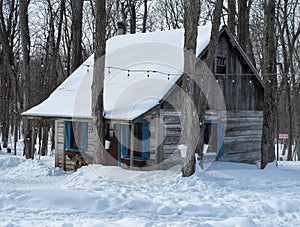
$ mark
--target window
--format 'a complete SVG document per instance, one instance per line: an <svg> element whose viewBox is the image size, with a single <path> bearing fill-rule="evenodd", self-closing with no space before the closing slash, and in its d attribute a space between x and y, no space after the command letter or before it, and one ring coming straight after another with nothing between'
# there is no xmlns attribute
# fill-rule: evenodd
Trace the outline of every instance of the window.
<svg viewBox="0 0 300 227"><path fill-rule="evenodd" d="M134 143L134 160L144 160L150 157L150 135L149 124L146 120L142 120L139 122L134 124L134 138L135 136ZM122 124L117 126L119 143L118 149L120 149L124 158L129 159L130 157L130 129L129 125L124 125Z"/></svg>
<svg viewBox="0 0 300 227"><path fill-rule="evenodd" d="M226 57L224 56L216 56L215 61L215 73L218 74L226 74Z"/></svg>
<svg viewBox="0 0 300 227"><path fill-rule="evenodd" d="M72 152L83 152L87 150L87 146L88 128L88 124L85 122L76 122L68 121L64 124L66 124L66 150Z"/></svg>

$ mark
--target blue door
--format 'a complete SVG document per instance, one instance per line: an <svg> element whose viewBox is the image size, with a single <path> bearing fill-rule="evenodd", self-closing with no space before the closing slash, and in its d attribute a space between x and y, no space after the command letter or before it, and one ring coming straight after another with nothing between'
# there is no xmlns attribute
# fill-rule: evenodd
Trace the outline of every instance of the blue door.
<svg viewBox="0 0 300 227"><path fill-rule="evenodd" d="M202 136L203 142L203 144L209 144L209 152L212 153L216 153L216 157L219 158L224 154L224 132L225 128L223 123L219 120L205 120L205 124L204 133Z"/></svg>

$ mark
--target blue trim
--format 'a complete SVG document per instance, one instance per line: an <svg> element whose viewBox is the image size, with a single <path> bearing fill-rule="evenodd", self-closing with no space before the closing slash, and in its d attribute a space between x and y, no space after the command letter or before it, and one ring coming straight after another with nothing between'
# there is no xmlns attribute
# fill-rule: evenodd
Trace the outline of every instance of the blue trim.
<svg viewBox="0 0 300 227"><path fill-rule="evenodd" d="M204 123L211 124L215 123L220 124L220 120L216 120L208 119L210 120L205 120Z"/></svg>
<svg viewBox="0 0 300 227"><path fill-rule="evenodd" d="M217 158L220 158L224 153L224 125L223 123L219 123L218 126L218 149Z"/></svg>
<svg viewBox="0 0 300 227"><path fill-rule="evenodd" d="M210 119L203 122L206 124L218 124L217 141L217 149L216 154L217 152L217 158L219 158L223 155L224 155L224 124L219 120L214 120ZM203 130L202 140L204 143L204 132Z"/></svg>
<svg viewBox="0 0 300 227"><path fill-rule="evenodd" d="M128 155L129 145L129 140L130 134L129 125L121 124L117 124L119 125L116 125L118 133L117 138L118 136L118 162L120 166L121 158L121 153L123 157L125 159L130 159L130 155ZM149 123L145 119L141 120L142 128L142 157L140 157L134 156L134 160L143 161L148 158L150 157L150 139L151 135L150 132ZM134 132L131 133L134 134Z"/></svg>
<svg viewBox="0 0 300 227"><path fill-rule="evenodd" d="M88 123L86 122L82 122L81 125L81 139L80 150L78 149L71 148L71 142L72 122L70 121L66 121L65 124L66 129L65 132L65 149L70 152L83 152L87 150L88 130Z"/></svg>
<svg viewBox="0 0 300 227"><path fill-rule="evenodd" d="M124 157L128 156L128 152L129 140L129 125L122 124L121 127L121 132L122 130L121 137L122 137L121 140L121 151Z"/></svg>
<svg viewBox="0 0 300 227"><path fill-rule="evenodd" d="M70 145L71 135L70 137L71 133L71 123L70 121L66 121L65 124L66 133L65 136L66 134L65 139L65 144L66 142L65 147L67 150L70 150Z"/></svg>
<svg viewBox="0 0 300 227"><path fill-rule="evenodd" d="M142 159L144 159L144 160L150 157L150 136L151 138L149 124L145 119L141 120L142 126Z"/></svg>

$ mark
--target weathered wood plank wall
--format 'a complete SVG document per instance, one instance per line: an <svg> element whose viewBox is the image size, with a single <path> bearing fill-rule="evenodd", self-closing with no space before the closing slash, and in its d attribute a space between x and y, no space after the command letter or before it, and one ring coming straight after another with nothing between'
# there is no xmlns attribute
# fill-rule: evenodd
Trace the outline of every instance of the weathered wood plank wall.
<svg viewBox="0 0 300 227"><path fill-rule="evenodd" d="M260 159L261 149L262 123L262 111L228 111L227 114L227 119L221 119L224 121L226 120L226 128L224 142L224 147L225 153L221 160L224 161L242 162L247 163L252 163Z"/></svg>

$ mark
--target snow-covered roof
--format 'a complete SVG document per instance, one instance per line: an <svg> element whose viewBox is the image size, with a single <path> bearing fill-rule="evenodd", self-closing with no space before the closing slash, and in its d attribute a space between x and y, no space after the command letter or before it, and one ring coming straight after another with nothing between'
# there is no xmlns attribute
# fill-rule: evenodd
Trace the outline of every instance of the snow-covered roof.
<svg viewBox="0 0 300 227"><path fill-rule="evenodd" d="M124 35L111 38L107 42L105 61L104 101L105 119L133 120L159 104L162 99L179 79L182 75L183 69L183 55L184 33L183 28L178 30L164 31L149 33ZM92 118L91 91L91 87L93 78L94 62L94 55L92 55L57 88L45 101L23 113L24 116L50 117L85 118ZM208 25L199 27L197 44L197 56L207 47L209 42L211 25Z"/></svg>

